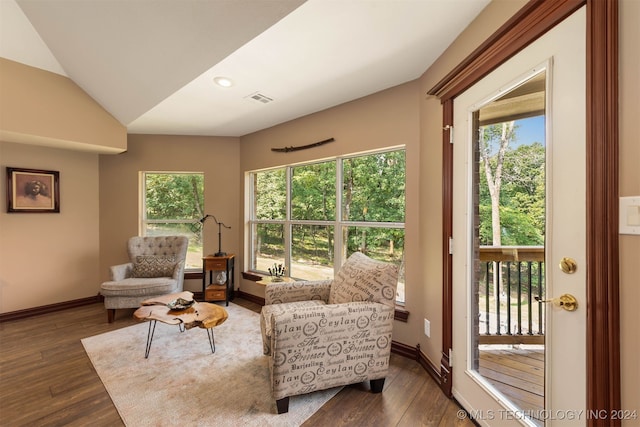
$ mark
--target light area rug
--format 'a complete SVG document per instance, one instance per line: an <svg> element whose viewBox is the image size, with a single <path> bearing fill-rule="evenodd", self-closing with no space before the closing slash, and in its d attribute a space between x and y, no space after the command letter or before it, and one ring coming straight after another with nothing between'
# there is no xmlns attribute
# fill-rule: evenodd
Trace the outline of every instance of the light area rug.
<svg viewBox="0 0 640 427"><path fill-rule="evenodd" d="M149 358L143 358L149 323L143 323L83 339L83 346L125 424L132 427L143 426L299 426L340 390L340 387L290 398L289 412L278 415L271 395L268 357L263 355L258 314L230 302L227 308L229 316L225 323L214 328L216 352L212 354L205 329L194 328L181 333L176 325L157 324Z"/></svg>

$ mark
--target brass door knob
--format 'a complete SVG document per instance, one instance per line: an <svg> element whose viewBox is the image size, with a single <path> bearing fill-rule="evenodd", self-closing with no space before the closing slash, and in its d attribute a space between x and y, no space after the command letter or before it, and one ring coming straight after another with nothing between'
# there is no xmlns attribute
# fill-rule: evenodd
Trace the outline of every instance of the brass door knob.
<svg viewBox="0 0 640 427"><path fill-rule="evenodd" d="M564 294L557 298L548 299L544 300L539 297L535 297L536 301L540 303L547 303L551 302L555 305L560 307L567 311L574 311L578 308L578 304L577 300L573 295L569 294Z"/></svg>

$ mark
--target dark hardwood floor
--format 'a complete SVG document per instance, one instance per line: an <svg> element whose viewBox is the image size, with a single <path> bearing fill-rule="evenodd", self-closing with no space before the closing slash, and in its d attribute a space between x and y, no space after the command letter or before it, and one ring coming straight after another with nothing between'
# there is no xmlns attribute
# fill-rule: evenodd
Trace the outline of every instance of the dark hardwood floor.
<svg viewBox="0 0 640 427"><path fill-rule="evenodd" d="M117 310L115 322L108 325L106 311L100 303L18 320L0 323L0 426L123 426L122 422L110 398L85 352L80 339L134 324L131 310ZM347 386L305 422L304 426L469 426L473 425L468 419L458 419L458 405L444 396L437 385L417 362L392 354L390 371L382 394L371 395L366 384ZM260 306L251 302L236 298L235 303L256 311L260 311Z"/></svg>

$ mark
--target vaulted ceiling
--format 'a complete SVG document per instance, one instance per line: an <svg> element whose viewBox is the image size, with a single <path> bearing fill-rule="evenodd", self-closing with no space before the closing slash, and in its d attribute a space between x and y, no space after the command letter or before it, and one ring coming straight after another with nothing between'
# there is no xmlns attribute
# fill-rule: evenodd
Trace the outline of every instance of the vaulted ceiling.
<svg viewBox="0 0 640 427"><path fill-rule="evenodd" d="M94 0L0 0L0 56L69 77L133 133L232 136L240 136L362 97L418 78L490 1L483 0ZM226 88L214 84L214 77L228 77L234 85Z"/></svg>

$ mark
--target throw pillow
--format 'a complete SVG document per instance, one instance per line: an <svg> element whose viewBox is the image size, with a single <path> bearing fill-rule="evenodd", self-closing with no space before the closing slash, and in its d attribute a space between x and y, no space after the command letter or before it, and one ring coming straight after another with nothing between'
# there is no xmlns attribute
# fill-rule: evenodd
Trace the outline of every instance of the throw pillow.
<svg viewBox="0 0 640 427"><path fill-rule="evenodd" d="M176 257L173 255L166 256L156 255L150 255L148 256L137 256L134 262L132 276L138 278L170 277L172 277L176 263Z"/></svg>
<svg viewBox="0 0 640 427"><path fill-rule="evenodd" d="M394 306L398 275L398 267L392 264L380 261L374 260L359 252L354 252L337 273L331 288L329 298L329 304L336 304L360 301L370 301L383 303L392 307Z"/></svg>

